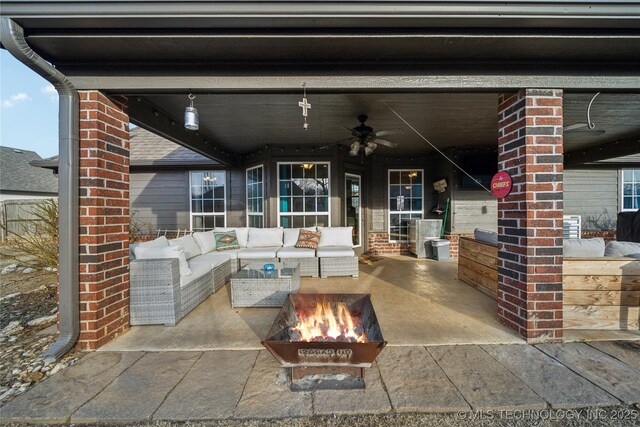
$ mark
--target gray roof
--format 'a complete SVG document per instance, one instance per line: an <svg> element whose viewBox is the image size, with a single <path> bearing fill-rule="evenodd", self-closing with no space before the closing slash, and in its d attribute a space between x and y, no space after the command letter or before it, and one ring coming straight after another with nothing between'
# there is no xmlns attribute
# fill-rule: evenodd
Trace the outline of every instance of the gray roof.
<svg viewBox="0 0 640 427"><path fill-rule="evenodd" d="M54 175L52 171L32 166L28 163L35 160L40 160L41 158L36 152L32 151L9 147L0 146L0 192L38 193L53 194L57 194L58 190L58 178Z"/></svg>
<svg viewBox="0 0 640 427"><path fill-rule="evenodd" d="M137 127L130 131L130 163L132 167L147 166L173 167L206 166L221 166L221 164L200 154L166 139L142 128ZM46 159L33 161L32 165L43 168L51 168L56 169L58 164L58 156L54 156Z"/></svg>
<svg viewBox="0 0 640 427"><path fill-rule="evenodd" d="M146 130L142 128L138 127L130 131L130 157L132 165L139 164L173 164L177 165L184 164L205 164L216 165L218 163L202 155Z"/></svg>

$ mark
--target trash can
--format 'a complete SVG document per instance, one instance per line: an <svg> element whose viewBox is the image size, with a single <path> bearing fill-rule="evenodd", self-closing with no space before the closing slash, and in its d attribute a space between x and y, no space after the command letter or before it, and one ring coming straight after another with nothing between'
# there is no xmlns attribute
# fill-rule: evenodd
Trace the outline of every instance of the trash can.
<svg viewBox="0 0 640 427"><path fill-rule="evenodd" d="M445 239L434 239L436 240L431 240L431 242L433 253L433 258L439 261L444 260L448 260L450 257L450 241Z"/></svg>

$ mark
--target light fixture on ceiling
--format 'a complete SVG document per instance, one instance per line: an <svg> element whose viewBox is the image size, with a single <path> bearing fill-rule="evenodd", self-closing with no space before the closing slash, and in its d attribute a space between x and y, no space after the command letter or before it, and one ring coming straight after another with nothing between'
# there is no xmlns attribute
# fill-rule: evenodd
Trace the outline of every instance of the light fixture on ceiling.
<svg viewBox="0 0 640 427"><path fill-rule="evenodd" d="M302 165L303 169L308 170L312 169L314 165L315 164L309 163L305 163Z"/></svg>
<svg viewBox="0 0 640 427"><path fill-rule="evenodd" d="M373 142L367 142L366 146L364 149L364 151L365 155L369 155L373 153L377 146L377 144Z"/></svg>
<svg viewBox="0 0 640 427"><path fill-rule="evenodd" d="M358 155L359 149L360 151L360 142L357 140L353 142L350 147L349 155L354 156Z"/></svg>
<svg viewBox="0 0 640 427"><path fill-rule="evenodd" d="M185 108L184 119L184 126L186 129L195 131L199 129L199 115L197 109L194 107L193 102L195 98L195 95L189 93L188 97L190 101L190 105Z"/></svg>

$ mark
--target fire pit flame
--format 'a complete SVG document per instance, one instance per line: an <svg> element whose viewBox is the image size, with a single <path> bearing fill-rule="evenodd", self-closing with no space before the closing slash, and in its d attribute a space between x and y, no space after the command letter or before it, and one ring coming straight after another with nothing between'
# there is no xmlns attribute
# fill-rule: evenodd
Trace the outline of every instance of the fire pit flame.
<svg viewBox="0 0 640 427"><path fill-rule="evenodd" d="M289 333L292 341L315 342L342 342L363 343L367 342L367 338L364 332L361 316L357 313L351 313L346 303L342 301L337 301L319 300L314 307L307 308L303 307L296 307L296 314L299 320L297 324L291 327Z"/></svg>

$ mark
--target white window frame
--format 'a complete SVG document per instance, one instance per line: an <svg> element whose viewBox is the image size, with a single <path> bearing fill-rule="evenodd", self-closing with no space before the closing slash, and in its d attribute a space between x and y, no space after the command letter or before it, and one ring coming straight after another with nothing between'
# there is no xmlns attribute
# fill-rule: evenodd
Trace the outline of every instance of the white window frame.
<svg viewBox="0 0 640 427"><path fill-rule="evenodd" d="M327 206L328 226L331 226L331 184L332 186L331 177L331 162L323 161L292 161L288 162L277 162L277 193L278 227L281 227L281 216L306 216L311 213L305 212L281 212L280 207L281 207L280 200L280 165L294 165L303 164L326 165L328 166L328 178L329 182L328 189L328 195L327 193L328 201ZM319 214L316 211L316 216Z"/></svg>
<svg viewBox="0 0 640 427"><path fill-rule="evenodd" d="M224 215L224 225L226 228L227 220L227 170L188 170L189 178L189 198L188 196L189 204L189 209L190 213L189 217L190 223L190 231L193 232L193 215L204 216L213 216L220 215L220 213L210 212L212 213L198 212L193 212L192 185L192 175L195 173L203 173L222 172L224 175Z"/></svg>
<svg viewBox="0 0 640 427"><path fill-rule="evenodd" d="M358 241L356 245L353 246L356 248L362 246L362 209L362 179L361 175L350 173L345 173L345 200L344 223L347 227L347 217L346 202L348 189L347 182L347 178L357 178L358 182L359 194L359 202L357 211L358 215L357 215L359 223L358 226Z"/></svg>
<svg viewBox="0 0 640 427"><path fill-rule="evenodd" d="M627 170L640 171L640 169L632 168L625 169L620 169L619 174L619 203L620 211L625 212L634 212L638 210L633 208L624 208L624 183L625 185L624 176L624 171Z"/></svg>
<svg viewBox="0 0 640 427"><path fill-rule="evenodd" d="M245 174L246 210L246 223L249 227L249 220L250 216L261 216L262 220L263 228L265 225L264 211L265 197L264 198L265 189L264 191L265 183L264 164L260 164L246 169ZM250 171L258 168L262 168L262 193L260 196L262 200L262 209L260 213L250 213L248 208L249 204L249 193L248 189L249 181L248 176Z"/></svg>
<svg viewBox="0 0 640 427"><path fill-rule="evenodd" d="M424 169L414 168L403 168L399 169L388 169L387 184L387 195L386 199L387 207L387 230L389 237L389 243L405 243L409 240L391 240L391 223L390 218L392 214L391 206L389 206L390 194L390 174L393 172L421 172L421 186L422 190L421 194L422 206L422 211L393 211L394 215L399 212L411 214L421 214L424 219L424 211L425 207L424 200L424 195L425 191L424 184Z"/></svg>

